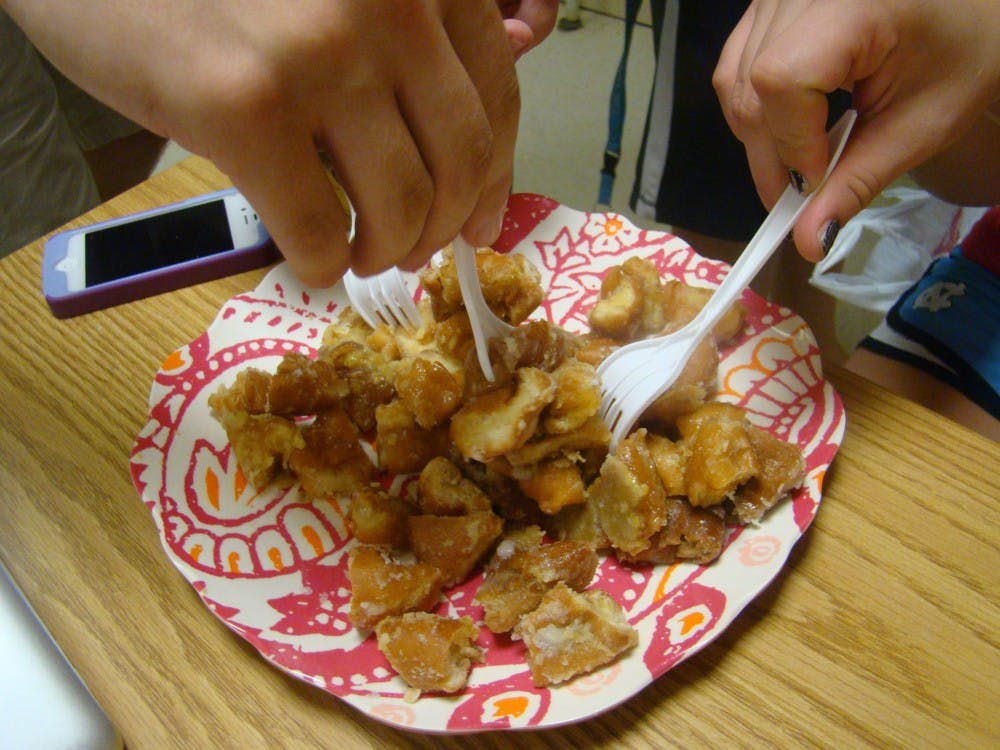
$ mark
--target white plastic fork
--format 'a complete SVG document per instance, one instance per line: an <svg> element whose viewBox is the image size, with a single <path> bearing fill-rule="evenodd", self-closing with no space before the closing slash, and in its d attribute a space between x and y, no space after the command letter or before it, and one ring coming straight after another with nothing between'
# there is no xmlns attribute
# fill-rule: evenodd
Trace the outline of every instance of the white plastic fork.
<svg viewBox="0 0 1000 750"><path fill-rule="evenodd" d="M344 277L344 285L353 308L373 328L383 322L391 326L418 327L422 321L404 278L397 268L392 268L372 277L360 277L349 270ZM475 261L475 250L459 236L453 242L453 256L463 301L469 317L480 367L489 381L493 382L495 377L489 357L488 343L490 339L505 336L514 328L493 313L486 302L482 292Z"/></svg>
<svg viewBox="0 0 1000 750"><path fill-rule="evenodd" d="M417 328L421 323L421 318L403 275L398 268L393 267L379 274L369 277L359 277L349 270L342 279L353 309L374 329L382 322L392 326L410 327Z"/></svg>
<svg viewBox="0 0 1000 750"><path fill-rule="evenodd" d="M680 329L664 336L638 341L618 349L603 361L597 370L602 388L601 415L612 434L612 448L627 435L642 413L677 380L699 342L706 336L758 273L792 228L799 215L822 185L838 161L856 118L856 112L850 110L842 117L829 132L831 159L820 185L806 197L789 186L764 221L724 280L698 314Z"/></svg>
<svg viewBox="0 0 1000 750"><path fill-rule="evenodd" d="M490 339L504 337L515 328L494 314L486 302L481 287L475 260L476 250L459 236L452 242L453 256L463 301L471 324L478 360L484 376L492 383L496 378L489 357L488 343Z"/></svg>

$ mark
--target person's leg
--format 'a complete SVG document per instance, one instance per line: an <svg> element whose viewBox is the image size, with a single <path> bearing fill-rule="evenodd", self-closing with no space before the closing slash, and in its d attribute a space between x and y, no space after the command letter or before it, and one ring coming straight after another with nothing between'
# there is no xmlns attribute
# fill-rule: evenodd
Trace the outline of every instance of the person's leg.
<svg viewBox="0 0 1000 750"><path fill-rule="evenodd" d="M102 200L107 200L146 179L152 172L166 144L166 139L154 134L89 96L55 69L46 64L58 93L61 108L70 125L92 173Z"/></svg>
<svg viewBox="0 0 1000 750"><path fill-rule="evenodd" d="M984 214L953 252L932 262L921 279L894 304L883 321L862 342L847 364L848 368L993 439L1000 440L1000 258L1000 206Z"/></svg>
<svg viewBox="0 0 1000 750"><path fill-rule="evenodd" d="M672 226L681 237L702 237L701 247L692 242L701 255L731 261L767 215L755 190L743 147L726 123L712 85L712 73L727 36L746 9L747 0L727 0L710 4L669 0L655 17L663 26L657 37L656 70L643 140L630 205L639 216ZM704 241L711 237L719 242Z"/></svg>
<svg viewBox="0 0 1000 750"><path fill-rule="evenodd" d="M844 365L850 370L910 400L920 404L995 441L1000 441L1000 421L995 418L959 391L919 368L863 348L858 348Z"/></svg>
<svg viewBox="0 0 1000 750"><path fill-rule="evenodd" d="M56 89L41 59L27 38L4 12L0 11L0 114L0 256L15 250L99 203L98 189L70 128L60 110Z"/></svg>
<svg viewBox="0 0 1000 750"><path fill-rule="evenodd" d="M141 130L133 134L126 136L94 149L86 151L84 155L96 182L102 201L106 201L149 177L163 152L166 143L165 139L146 130Z"/></svg>

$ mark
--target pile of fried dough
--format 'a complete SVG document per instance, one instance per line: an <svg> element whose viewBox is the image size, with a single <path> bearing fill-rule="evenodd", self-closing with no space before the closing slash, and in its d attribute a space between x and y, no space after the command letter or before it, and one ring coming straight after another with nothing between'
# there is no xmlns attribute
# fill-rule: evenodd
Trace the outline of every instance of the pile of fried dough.
<svg viewBox="0 0 1000 750"><path fill-rule="evenodd" d="M349 553L350 617L356 628L372 629L387 660L414 691L456 692L466 685L471 666L484 658L476 621L433 614L443 591L484 573L476 595L487 629L523 642L533 680L537 686L554 685L613 661L638 640L619 603L590 584L602 554L613 554L626 565L712 561L721 553L729 524L753 523L803 480L802 451L751 424L739 407L714 401L720 346L741 334L745 313L736 304L697 350L678 382L649 408L630 435L609 452L610 433L598 414L600 391L595 368L608 353L627 342L677 328L694 317L711 291L660 278L652 262L632 257L605 274L598 301L589 314L590 332L581 336L529 317L543 300L538 273L522 256L482 249L476 259L485 298L495 313L517 327L512 334L489 344L495 381L482 376L450 253L422 273L421 325L417 330L367 325L348 308L326 331L316 358L289 352L273 373L248 368L210 397L212 412L224 427L243 473L260 489L276 481L297 480L305 497L350 498L349 517L356 544ZM387 476L417 475L398 496L389 493Z"/></svg>

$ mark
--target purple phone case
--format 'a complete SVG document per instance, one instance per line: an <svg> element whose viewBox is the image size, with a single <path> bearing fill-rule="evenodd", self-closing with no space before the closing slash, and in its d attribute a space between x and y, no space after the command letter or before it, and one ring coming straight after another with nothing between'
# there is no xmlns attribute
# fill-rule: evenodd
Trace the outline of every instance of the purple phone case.
<svg viewBox="0 0 1000 750"><path fill-rule="evenodd" d="M253 246L226 251L209 256L138 274L73 292L65 291L65 275L54 267L65 257L69 237L82 231L90 231L121 223L121 219L114 219L58 233L47 240L43 252L42 275L43 294L56 318L67 318L261 267L277 260L281 257L274 243L262 228L261 242ZM237 191L232 188L130 215L129 219L145 217L224 197Z"/></svg>

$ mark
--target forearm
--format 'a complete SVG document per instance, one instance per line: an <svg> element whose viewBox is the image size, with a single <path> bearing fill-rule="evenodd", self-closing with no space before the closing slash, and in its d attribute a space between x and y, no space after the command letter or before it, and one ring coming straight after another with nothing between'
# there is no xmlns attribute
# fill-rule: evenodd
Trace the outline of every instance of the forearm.
<svg viewBox="0 0 1000 750"><path fill-rule="evenodd" d="M155 90L158 63L169 56L178 61L177 68L181 69L184 56L180 44L186 37L188 1L158 3L147 0L97 0L79 3L62 0L0 0L0 5L22 29L42 55L68 78L92 95L150 129L167 136L167 125L163 120Z"/></svg>

